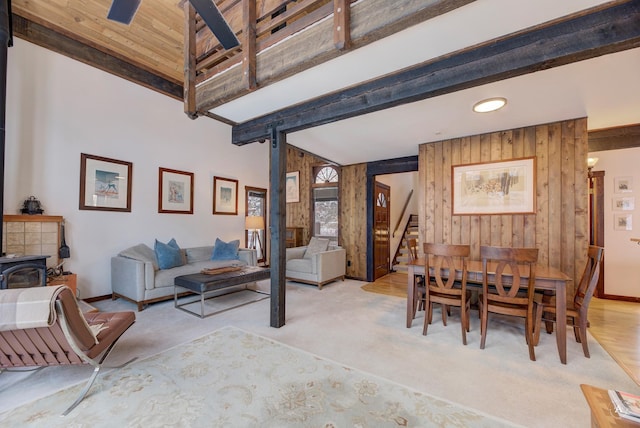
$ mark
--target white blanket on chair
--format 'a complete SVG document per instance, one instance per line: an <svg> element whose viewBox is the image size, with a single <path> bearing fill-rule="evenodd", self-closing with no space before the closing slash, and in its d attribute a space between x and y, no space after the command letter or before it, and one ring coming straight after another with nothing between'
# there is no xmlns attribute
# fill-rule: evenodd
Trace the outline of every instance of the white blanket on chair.
<svg viewBox="0 0 640 428"><path fill-rule="evenodd" d="M42 327L48 327L54 324L56 320L55 301L58 295L66 286L62 285L58 286L50 286L12 289L0 290L0 331Z"/></svg>

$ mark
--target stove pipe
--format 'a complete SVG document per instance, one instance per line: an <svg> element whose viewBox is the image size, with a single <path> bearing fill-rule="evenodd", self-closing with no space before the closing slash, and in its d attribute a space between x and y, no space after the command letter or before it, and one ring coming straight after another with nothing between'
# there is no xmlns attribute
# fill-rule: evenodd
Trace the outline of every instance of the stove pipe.
<svg viewBox="0 0 640 428"><path fill-rule="evenodd" d="M3 219L4 207L4 191L5 181L4 177L5 169L5 139L6 107L6 93L7 71L7 51L12 42L11 27L11 7L10 0L0 0L0 218ZM3 228L0 226L0 242L2 242ZM2 252L0 248L0 256Z"/></svg>

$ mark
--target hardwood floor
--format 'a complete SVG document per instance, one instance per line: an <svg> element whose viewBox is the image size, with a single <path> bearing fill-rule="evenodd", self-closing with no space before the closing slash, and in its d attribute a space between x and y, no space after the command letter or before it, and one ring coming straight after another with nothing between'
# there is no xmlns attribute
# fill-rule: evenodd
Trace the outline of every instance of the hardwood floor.
<svg viewBox="0 0 640 428"><path fill-rule="evenodd" d="M590 333L599 343L638 385L640 385L640 304L620 301L593 298L589 310ZM362 288L367 291L374 292L402 297L406 296L407 278L407 273L394 272L381 278L374 282L365 284ZM573 330L567 330L567 340L574 340Z"/></svg>
<svg viewBox="0 0 640 428"><path fill-rule="evenodd" d="M640 385L640 341L638 336L640 332L640 304L636 303L593 298L589 308L589 317L590 326L589 331L600 344L637 384Z"/></svg>

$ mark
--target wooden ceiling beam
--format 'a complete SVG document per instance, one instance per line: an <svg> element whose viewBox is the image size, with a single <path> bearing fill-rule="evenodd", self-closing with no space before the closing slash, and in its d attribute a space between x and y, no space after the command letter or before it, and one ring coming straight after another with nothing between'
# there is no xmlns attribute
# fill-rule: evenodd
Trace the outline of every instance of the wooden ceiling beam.
<svg viewBox="0 0 640 428"><path fill-rule="evenodd" d="M588 136L588 148L590 152L631 148L640 147L640 124L609 128L589 131Z"/></svg>
<svg viewBox="0 0 640 428"><path fill-rule="evenodd" d="M158 92L178 100L183 100L183 87L162 77L134 65L46 27L17 15L12 14L14 35L24 40L79 61Z"/></svg>
<svg viewBox="0 0 640 428"><path fill-rule="evenodd" d="M491 41L475 47L455 53L340 91L317 98L234 126L232 132L232 144L242 145L270 137L270 129L276 128L283 132L292 132L357 116L469 88L633 48L640 46L640 0L635 0L622 3L609 4L573 16L563 20L558 20Z"/></svg>

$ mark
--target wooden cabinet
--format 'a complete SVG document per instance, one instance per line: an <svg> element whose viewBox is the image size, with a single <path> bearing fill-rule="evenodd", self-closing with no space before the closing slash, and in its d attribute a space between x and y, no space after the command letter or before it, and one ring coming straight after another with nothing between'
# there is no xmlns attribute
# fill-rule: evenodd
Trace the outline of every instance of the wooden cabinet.
<svg viewBox="0 0 640 428"><path fill-rule="evenodd" d="M303 232L303 227L286 227L286 233L285 237L286 241L286 248L298 247L304 245L302 242Z"/></svg>

